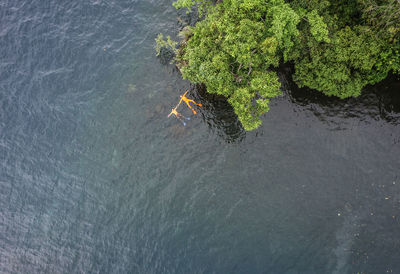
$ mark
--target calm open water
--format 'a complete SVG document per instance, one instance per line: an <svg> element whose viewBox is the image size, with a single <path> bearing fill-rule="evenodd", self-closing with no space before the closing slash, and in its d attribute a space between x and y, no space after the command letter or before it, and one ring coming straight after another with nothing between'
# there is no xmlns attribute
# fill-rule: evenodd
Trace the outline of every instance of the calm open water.
<svg viewBox="0 0 400 274"><path fill-rule="evenodd" d="M290 68L282 67L280 71L285 95L274 100L261 128L245 134L225 101L206 94L182 79L174 66L162 64L154 55L154 39L159 32L175 36L179 27L176 10L171 5L172 1L138 0L88 0L84 1L0 0L0 273L358 273L400 273L400 79L392 77L373 87L368 87L361 98L346 100L333 99L305 89L298 89L290 80ZM205 105L196 117L182 107L183 114L192 117L186 127L167 115L186 87L191 89L191 96Z"/></svg>

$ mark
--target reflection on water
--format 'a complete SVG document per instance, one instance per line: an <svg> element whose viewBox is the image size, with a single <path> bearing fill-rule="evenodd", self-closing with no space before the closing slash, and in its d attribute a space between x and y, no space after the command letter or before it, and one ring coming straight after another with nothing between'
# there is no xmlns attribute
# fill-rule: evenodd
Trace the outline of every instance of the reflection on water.
<svg viewBox="0 0 400 274"><path fill-rule="evenodd" d="M306 88L299 88L291 79L292 68L286 66L281 68L281 78L284 89L292 102L310 111L322 121L332 125L336 125L335 129L346 129L346 120L354 120L367 123L371 120L383 120L389 123L396 125L400 123L400 78L392 75L383 81L373 86L368 86L363 89L362 95L355 98L342 99L332 96L327 96L320 92Z"/></svg>
<svg viewBox="0 0 400 274"><path fill-rule="evenodd" d="M203 106L204 111L202 113L203 119L213 131L215 131L226 143L239 142L245 138L246 134L232 107L227 101L225 97L213 94L207 93L205 86L201 85L196 85L194 89L196 92L196 94L191 93L199 99Z"/></svg>
<svg viewBox="0 0 400 274"><path fill-rule="evenodd" d="M308 111L333 130L343 130L348 128L348 126L358 122L370 123L371 120L381 120L394 125L400 124L400 78L392 75L376 85L365 87L361 96L354 98L342 99L332 96L326 96L321 92L305 88L300 88L292 81L291 77L293 70L290 66L281 66L278 72L284 93L283 97L288 97L290 102L294 103L294 109L298 108L301 111ZM226 143L241 142L246 137L246 133L231 106L227 101L225 97L214 94L207 93L205 85L193 85L190 94L203 104L202 113L203 120L207 123L210 129L223 139ZM272 104L280 98L270 100ZM162 64L167 65L167 63L160 59ZM178 69L174 69L175 73L179 73ZM262 119L269 115L267 112Z"/></svg>

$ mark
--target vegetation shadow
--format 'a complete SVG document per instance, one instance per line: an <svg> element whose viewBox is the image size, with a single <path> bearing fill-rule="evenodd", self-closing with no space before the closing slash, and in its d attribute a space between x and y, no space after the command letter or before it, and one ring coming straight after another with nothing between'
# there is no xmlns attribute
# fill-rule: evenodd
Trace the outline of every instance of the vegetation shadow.
<svg viewBox="0 0 400 274"><path fill-rule="evenodd" d="M235 143L240 142L246 137L246 133L241 124L231 105L227 101L225 97L219 95L207 93L205 85L195 85L193 90L197 91L193 95L197 100L203 104L203 111L202 115L203 119L214 132L223 139L226 143Z"/></svg>
<svg viewBox="0 0 400 274"><path fill-rule="evenodd" d="M337 97L325 95L321 92L307 88L299 88L292 80L291 74L295 71L293 67L286 65L279 68L283 88L289 99L293 103L312 112L317 117L322 121L339 125L347 119L353 118L362 121L368 122L372 120L382 120L395 125L400 124L400 77L393 75L389 76L378 84L366 86L359 97L353 98L341 99Z"/></svg>

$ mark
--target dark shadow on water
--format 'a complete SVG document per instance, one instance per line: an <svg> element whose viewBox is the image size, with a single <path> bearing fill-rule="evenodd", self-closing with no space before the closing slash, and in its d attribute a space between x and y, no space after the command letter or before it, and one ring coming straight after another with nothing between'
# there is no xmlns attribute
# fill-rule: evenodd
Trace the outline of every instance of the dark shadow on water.
<svg viewBox="0 0 400 274"><path fill-rule="evenodd" d="M355 119L359 121L368 123L373 120L377 121L381 120L394 125L400 124L400 77L391 75L381 82L375 85L365 87L359 97L355 98L342 99L331 96L327 96L320 92L306 88L300 88L290 79L294 68L287 66L282 66L279 70L283 89L290 101L304 110L308 110L322 121L332 125L337 125L336 129L346 129L346 122Z"/></svg>
<svg viewBox="0 0 400 274"><path fill-rule="evenodd" d="M199 14L197 9L192 9L191 12L188 13L186 9L181 9L177 11L178 15L177 20L181 31L185 26L192 26L192 27L196 25L196 23L202 19L202 17L199 17Z"/></svg>
<svg viewBox="0 0 400 274"><path fill-rule="evenodd" d="M383 81L373 86L368 86L363 90L362 95L356 98L341 99L336 97L329 97L320 92L306 88L299 88L291 79L293 68L288 66L284 66L279 69L280 78L284 92L292 106L298 110L311 112L313 115L326 124L328 129L337 130L345 130L355 122L369 123L381 120L394 125L400 124L400 78L392 75ZM204 85L195 85L192 89L191 96L203 104L202 113L203 120L207 123L210 128L227 143L235 143L243 141L246 137L246 133L232 108L225 97L207 93L206 89Z"/></svg>
<svg viewBox="0 0 400 274"><path fill-rule="evenodd" d="M203 119L213 131L225 141L225 142L230 143L240 142L246 137L246 133L236 115L232 107L227 101L225 97L213 94L207 93L205 86L201 85L197 85L192 89L197 92L192 92L192 95L203 105L202 109L203 109L202 115Z"/></svg>
<svg viewBox="0 0 400 274"><path fill-rule="evenodd" d="M159 60L162 65L166 65L170 64L173 60L175 56L175 54L172 50L168 48L162 47L160 50Z"/></svg>
<svg viewBox="0 0 400 274"><path fill-rule="evenodd" d="M320 92L306 88L299 88L292 80L293 67L286 65L279 68L279 75L284 95L291 103L291 108L297 111L307 111L311 113L326 125L327 129L336 130L345 130L352 126L355 122L368 124L375 121L383 121L395 125L400 124L400 77L391 75L386 79L375 85L365 87L361 96L355 98L341 99L333 96L329 97ZM211 130L219 136L227 143L239 143L245 139L246 133L232 108L225 97L214 94L208 94L204 85L193 85L190 94L194 99L202 104L201 113L202 118L208 125ZM180 73L176 66L173 73Z"/></svg>

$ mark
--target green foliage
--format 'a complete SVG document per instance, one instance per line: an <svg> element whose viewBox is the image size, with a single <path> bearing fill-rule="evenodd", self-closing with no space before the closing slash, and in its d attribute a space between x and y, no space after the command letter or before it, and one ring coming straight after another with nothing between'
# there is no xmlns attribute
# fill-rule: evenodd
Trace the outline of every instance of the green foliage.
<svg viewBox="0 0 400 274"><path fill-rule="evenodd" d="M306 15L308 19L308 21L310 25L310 31L313 37L319 42L325 42L329 43L330 42L329 33L327 26L324 22L322 17L318 15L317 11L316 10L312 10L311 12Z"/></svg>
<svg viewBox="0 0 400 274"><path fill-rule="evenodd" d="M300 19L294 11L282 0L270 0L266 6L265 1L249 0L238 1L230 0L209 8L207 17L196 25L191 36L179 57L182 64L181 70L183 77L194 83L202 83L206 85L208 92L223 95L228 99L246 130L256 129L261 123L259 116L268 111L269 98L275 97L281 94L279 81L275 72L270 71L271 67L279 66L280 55L286 55L294 44L298 32L296 26ZM266 16L272 20L265 20Z"/></svg>
<svg viewBox="0 0 400 274"><path fill-rule="evenodd" d="M373 28L375 32L381 35L386 36L392 37L396 36L400 36L400 0L358 0L363 12L363 19Z"/></svg>
<svg viewBox="0 0 400 274"><path fill-rule="evenodd" d="M156 56L160 56L161 52L162 49L164 48L170 50L175 53L177 53L177 47L178 43L170 38L170 36L167 36L167 40L164 40L163 34L160 33L155 40L156 42L155 48L156 52Z"/></svg>
<svg viewBox="0 0 400 274"><path fill-rule="evenodd" d="M378 39L386 42L384 45L377 63L377 69L380 71L389 71L391 70L400 74L400 0L358 0L360 6L362 10L362 17L364 21L364 24L368 25Z"/></svg>
<svg viewBox="0 0 400 274"><path fill-rule="evenodd" d="M278 46L283 56L284 61L288 61L288 55L293 47L299 32L297 28L297 24L299 23L300 19L296 12L286 3L282 0L271 0L268 6L268 9L266 15L267 24L270 25L268 33L275 38L278 42Z"/></svg>
<svg viewBox="0 0 400 274"><path fill-rule="evenodd" d="M188 13L192 11L192 7L195 6L197 7L200 15L200 17L203 13L213 2L212 0L202 0L198 1L192 0L178 0L172 4L177 9L187 8L187 13Z"/></svg>
<svg viewBox="0 0 400 274"><path fill-rule="evenodd" d="M361 29L352 30L351 28L347 27L335 33L332 39L332 45L321 46L311 48L311 54L307 57L295 63L295 73L293 77L300 87L305 86L322 91L328 95L334 95L343 98L360 95L362 87L368 84L376 83L381 80L387 75L387 71L380 71L376 69L377 61L380 56L382 48L381 44L372 35L372 33L366 32Z"/></svg>
<svg viewBox="0 0 400 274"><path fill-rule="evenodd" d="M246 130L252 130L257 128L261 123L259 116L265 113L269 110L269 99L277 96L281 94L280 87L281 86L278 80L276 73L272 72L255 72L249 86L236 89L229 98L228 101L233 107L239 119Z"/></svg>
<svg viewBox="0 0 400 274"><path fill-rule="evenodd" d="M195 1L193 0L177 0L177 1L173 3L173 6L177 9L185 8L189 10L190 11L191 11L191 7L195 5Z"/></svg>
<svg viewBox="0 0 400 274"><path fill-rule="evenodd" d="M178 8L201 7L206 13L205 19L197 23L195 27L185 30L184 40L178 52L177 61L184 78L192 82L205 84L208 92L222 95L226 97L246 130L253 130L261 124L260 116L269 110L269 100L280 95L280 84L274 68L283 62L293 62L295 69L293 78L299 86L306 86L324 93L342 98L359 95L365 85L375 83L385 78L390 71L400 72L400 45L399 41L400 21L398 0L232 0L210 1L178 0L173 5ZM169 40L165 42L162 37L158 39L161 46L171 46Z"/></svg>

